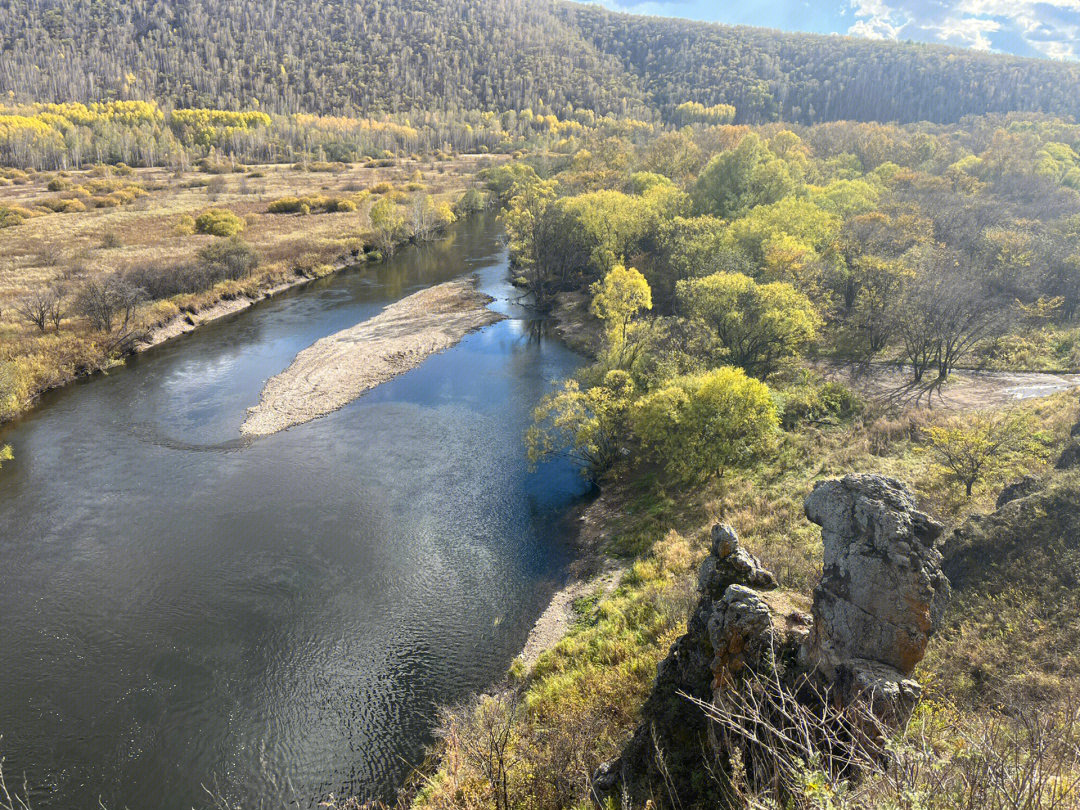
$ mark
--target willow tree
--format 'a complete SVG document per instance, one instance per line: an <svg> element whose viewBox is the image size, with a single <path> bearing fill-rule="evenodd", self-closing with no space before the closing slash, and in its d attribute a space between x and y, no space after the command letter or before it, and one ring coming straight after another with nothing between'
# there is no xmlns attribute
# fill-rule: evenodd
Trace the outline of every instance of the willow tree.
<svg viewBox="0 0 1080 810"><path fill-rule="evenodd" d="M652 308L651 290L646 279L637 269L617 265L605 275L602 281L595 282L590 289L593 295L591 310L594 315L604 322L608 346L613 353L621 352L627 341L627 332L633 317Z"/></svg>
<svg viewBox="0 0 1080 810"><path fill-rule="evenodd" d="M679 309L683 314L709 331L717 344L715 353L719 359L742 368L749 374L763 380L775 371L782 360L798 355L816 337L822 321L808 297L785 282L761 284L741 273L717 273L706 277L680 281L676 286L676 296Z"/></svg>
<svg viewBox="0 0 1080 810"><path fill-rule="evenodd" d="M663 464L671 476L689 482L699 482L714 476L722 476L727 469L745 464L762 452L779 423L777 408L768 387L738 368L720 367L699 375L680 377L641 398L631 411L631 423L635 434L650 453Z"/></svg>

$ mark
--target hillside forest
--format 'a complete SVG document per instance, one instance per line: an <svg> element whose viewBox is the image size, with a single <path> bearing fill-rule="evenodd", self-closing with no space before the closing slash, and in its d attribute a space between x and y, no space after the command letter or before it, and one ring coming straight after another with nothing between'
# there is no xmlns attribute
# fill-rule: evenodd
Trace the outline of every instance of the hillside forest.
<svg viewBox="0 0 1080 810"><path fill-rule="evenodd" d="M729 807L750 810L1066 810L1080 806L1080 654L1076 501L1080 493L1080 411L1075 390L1080 354L1080 67L910 44L772 32L622 14L557 0L315 0L257 3L252 0L11 0L0 12L0 424L22 418L49 391L273 293L442 238L459 218L498 216L516 292L537 316L537 334L553 331L585 358L578 373L547 388L518 449L534 465L569 457L591 490L573 516L581 583L565 633L532 660L517 659L501 683L461 704L439 708L433 747L398 796L397 806L436 810ZM715 523L731 524L752 558L774 574L791 616L804 614L823 573L823 538L803 508L816 482L865 472L902 480L918 507L947 528L938 547L954 593L916 670L922 698L904 722L825 734L822 719L800 716L784 727L784 761L710 760L701 736L679 750L657 746L636 794L600 795L599 779L638 731L672 719L647 715L660 664L687 631ZM1046 396L1021 397L1011 379L1030 372L1060 380ZM29 810L21 792L0 772L0 810ZM685 702L674 717L694 729L709 707ZM325 807L360 810L370 796L327 797ZM707 726L714 736L747 727L729 716ZM0 442L1 476L21 452ZM856 738L871 755L844 758Z"/></svg>

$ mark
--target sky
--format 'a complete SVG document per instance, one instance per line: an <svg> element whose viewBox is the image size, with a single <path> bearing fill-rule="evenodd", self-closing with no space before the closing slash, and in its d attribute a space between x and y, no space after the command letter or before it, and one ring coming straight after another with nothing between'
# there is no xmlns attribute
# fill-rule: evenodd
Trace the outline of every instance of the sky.
<svg viewBox="0 0 1080 810"><path fill-rule="evenodd" d="M820 2L805 0L771 0L739 2L728 0L590 0L615 10L828 34L837 33L876 38L930 42L1026 56L1060 59L1080 59L1080 0L1045 0L1038 2L1023 0L824 0Z"/></svg>

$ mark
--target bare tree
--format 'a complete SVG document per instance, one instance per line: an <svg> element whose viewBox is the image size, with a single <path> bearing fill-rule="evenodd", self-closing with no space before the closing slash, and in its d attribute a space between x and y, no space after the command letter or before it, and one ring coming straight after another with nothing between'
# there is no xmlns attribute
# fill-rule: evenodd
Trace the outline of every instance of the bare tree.
<svg viewBox="0 0 1080 810"><path fill-rule="evenodd" d="M111 332L117 323L121 334L126 333L139 303L145 299L145 292L140 288L126 282L118 276L114 275L99 279L91 279L84 283L76 300L76 307L79 313L88 319L95 327L104 332Z"/></svg>
<svg viewBox="0 0 1080 810"><path fill-rule="evenodd" d="M52 289L37 289L15 302L15 310L19 317L38 328L40 332L45 333L50 314L54 307L54 295Z"/></svg>
<svg viewBox="0 0 1080 810"><path fill-rule="evenodd" d="M48 315L49 322L53 325L54 331L59 332L61 323L64 315L64 300L66 296L66 290L63 285L57 284L50 288L51 300Z"/></svg>
<svg viewBox="0 0 1080 810"><path fill-rule="evenodd" d="M928 250L920 257L918 275L908 286L900 306L901 312L898 329L903 344L904 358L912 366L916 384L921 382L926 371L934 366L939 373L935 384L942 384L951 372L977 344L999 332L1005 321L1005 309L977 279L978 275L962 268L960 256L949 250Z"/></svg>
<svg viewBox="0 0 1080 810"><path fill-rule="evenodd" d="M480 697L461 709L444 711L440 728L437 733L460 750L479 771L491 787L496 810L511 810L510 772L516 763L511 744L515 725L519 718L520 692L515 689L508 689L498 694Z"/></svg>

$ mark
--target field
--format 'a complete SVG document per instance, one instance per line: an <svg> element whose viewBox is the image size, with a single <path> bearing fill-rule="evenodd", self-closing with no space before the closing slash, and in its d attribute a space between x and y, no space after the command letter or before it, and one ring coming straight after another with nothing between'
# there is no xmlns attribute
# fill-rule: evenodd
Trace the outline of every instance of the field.
<svg viewBox="0 0 1080 810"><path fill-rule="evenodd" d="M80 172L26 173L8 169L0 183L0 215L6 212L5 249L0 257L0 422L22 412L40 392L107 365L133 347L184 331L214 304L259 296L281 285L324 274L348 263L379 258L373 249L376 239L384 250L415 237L414 212L454 206L479 169L496 159L468 156L444 161L403 159L368 165L337 164L234 166L223 164L196 171L96 167ZM89 283L116 277L143 283L130 319L122 313L123 326L95 327L76 299ZM25 303L45 291L55 291L60 301L60 323L36 324ZM379 238L368 212L383 199L392 201L395 220ZM209 211L224 211L233 239L198 231L216 228L199 217ZM204 283L180 283L175 280L215 261L227 268ZM228 270L237 257L239 271ZM280 213L270 212L275 200Z"/></svg>

